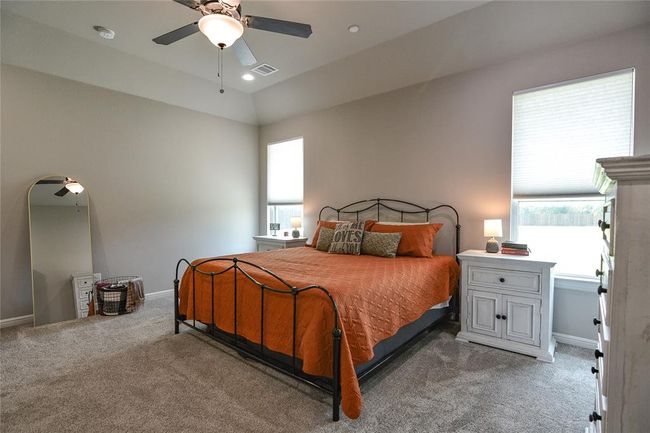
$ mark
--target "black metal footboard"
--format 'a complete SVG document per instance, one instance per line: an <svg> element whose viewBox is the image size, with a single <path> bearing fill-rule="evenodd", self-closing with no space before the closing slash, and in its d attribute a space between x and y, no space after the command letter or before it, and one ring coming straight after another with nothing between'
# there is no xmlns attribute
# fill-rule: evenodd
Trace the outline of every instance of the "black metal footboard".
<svg viewBox="0 0 650 433"><path fill-rule="evenodd" d="M340 360L342 332L339 325L339 317L336 303L327 289L318 285L311 285L301 288L293 286L272 272L256 264L236 258L212 258L193 264L184 258L177 262L174 283L174 313L175 333L178 334L181 323L229 347L245 357L251 358L280 372L331 394L333 410L332 419L338 422L340 415L341 386L340 381ZM333 356L332 371L332 378L317 378L325 380L318 380L304 373L300 367L296 352L297 297L308 291L322 291L331 302L334 321L334 327L332 331ZM292 354L289 362L282 362L271 356L271 352L264 344L264 301L266 292L284 295L292 299L293 313L290 318L292 326ZM238 272L260 289L260 344L253 344L237 333L237 280ZM215 293L215 277L230 271L233 271L233 293L234 299L233 318L234 334L221 333L216 326L214 305ZM211 317L210 324L204 328L197 325L196 314L196 274L208 276L211 281ZM192 320L188 321L179 311L179 269L184 262L192 273L192 286L193 305ZM278 282L283 288L274 288L259 282L243 268L242 264L255 268L267 274ZM230 266L218 272L204 272L198 267L212 262L231 262Z"/></svg>

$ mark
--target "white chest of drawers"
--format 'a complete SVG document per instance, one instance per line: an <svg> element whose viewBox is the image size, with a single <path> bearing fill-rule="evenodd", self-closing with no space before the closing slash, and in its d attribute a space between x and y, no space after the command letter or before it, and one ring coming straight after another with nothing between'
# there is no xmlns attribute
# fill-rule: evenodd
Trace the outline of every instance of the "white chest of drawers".
<svg viewBox="0 0 650 433"><path fill-rule="evenodd" d="M73 292L76 314L77 318L84 318L88 316L88 304L90 296L93 292L95 282L101 279L101 274L76 274L72 276L72 282Z"/></svg>
<svg viewBox="0 0 650 433"><path fill-rule="evenodd" d="M532 356L542 361L554 362L555 341L551 333L553 304L553 268L556 263L529 256L517 256L487 253L479 250L469 250L458 255L461 263L461 331L456 337L458 341L475 342Z"/></svg>
<svg viewBox="0 0 650 433"><path fill-rule="evenodd" d="M592 370L596 380L596 393L593 412L589 416L588 431L614 433L650 433L650 192L650 154L646 156L598 159L595 177L597 189L606 196L602 218L599 225L603 233L601 262L596 274L600 279L599 296L599 316L593 320L598 330L598 345Z"/></svg>

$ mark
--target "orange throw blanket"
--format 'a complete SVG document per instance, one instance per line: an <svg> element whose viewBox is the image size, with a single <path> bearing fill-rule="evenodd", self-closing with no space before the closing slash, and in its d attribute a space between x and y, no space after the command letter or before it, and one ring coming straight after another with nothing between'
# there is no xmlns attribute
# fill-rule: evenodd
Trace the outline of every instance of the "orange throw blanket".
<svg viewBox="0 0 650 433"><path fill-rule="evenodd" d="M329 291L337 304L342 332L341 347L341 400L343 412L350 418L357 418L361 414L362 399L354 365L366 363L374 357L373 347L379 342L393 335L403 326L416 320L431 307L447 300L458 288L459 268L453 257L439 256L428 258L405 257L387 258L330 254L305 247L237 255L239 259L249 261L270 270L297 288L318 284ZM332 360L334 317L331 304L326 295L315 289L298 295L297 308L296 356L303 361L303 371L308 374L332 378ZM293 348L292 335L292 296L266 292L264 302L264 346L272 350L291 356ZM237 334L252 342L260 344L260 289L238 271L237 286ZM196 273L196 309L193 304L193 291L192 271L189 267L183 276L179 291L181 314L207 324L212 323L211 288L211 276ZM233 269L215 278L214 321L217 327L226 332L234 333L234 312ZM277 289L286 289L283 285L262 271L241 263L241 267L259 282ZM205 272L217 272L231 266L231 261L205 263L198 268ZM193 261L195 265L205 259Z"/></svg>

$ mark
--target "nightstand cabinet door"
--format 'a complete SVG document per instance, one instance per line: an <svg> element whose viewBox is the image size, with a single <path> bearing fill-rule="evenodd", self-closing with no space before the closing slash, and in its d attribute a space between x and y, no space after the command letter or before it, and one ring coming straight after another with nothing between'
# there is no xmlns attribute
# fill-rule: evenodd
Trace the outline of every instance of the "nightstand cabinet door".
<svg viewBox="0 0 650 433"><path fill-rule="evenodd" d="M471 321L469 324L469 331L498 338L501 336L501 324L502 320L498 319L497 316L499 309L500 299L500 295L492 293L473 290L469 290L469 302L471 310Z"/></svg>
<svg viewBox="0 0 650 433"><path fill-rule="evenodd" d="M503 337L507 340L536 346L540 346L540 300L508 295L503 295L503 311L502 315L505 314L503 321L505 325Z"/></svg>

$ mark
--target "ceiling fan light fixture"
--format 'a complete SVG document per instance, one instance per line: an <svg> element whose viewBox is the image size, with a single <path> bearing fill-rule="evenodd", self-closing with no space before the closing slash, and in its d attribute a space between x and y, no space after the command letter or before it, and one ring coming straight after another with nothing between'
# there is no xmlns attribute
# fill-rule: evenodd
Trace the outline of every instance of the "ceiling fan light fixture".
<svg viewBox="0 0 650 433"><path fill-rule="evenodd" d="M79 193L83 192L84 188L81 184L75 181L72 181L65 184L65 188L69 190L71 192L75 194L79 194Z"/></svg>
<svg viewBox="0 0 650 433"><path fill-rule="evenodd" d="M238 39L242 36L244 29L242 23L230 16L222 14L212 14L203 16L198 22L199 29L210 41L214 45L218 47L229 47Z"/></svg>

